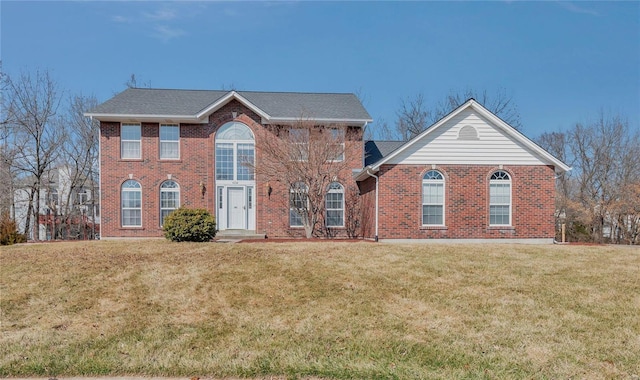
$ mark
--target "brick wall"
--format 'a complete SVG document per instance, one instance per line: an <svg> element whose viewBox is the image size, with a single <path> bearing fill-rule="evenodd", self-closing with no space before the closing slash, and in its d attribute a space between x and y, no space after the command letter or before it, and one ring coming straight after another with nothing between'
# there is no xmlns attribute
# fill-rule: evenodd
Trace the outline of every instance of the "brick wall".
<svg viewBox="0 0 640 380"><path fill-rule="evenodd" d="M181 206L207 209L215 216L215 132L225 123L236 120L243 123L253 130L256 137L258 129L262 128L260 116L236 100L232 100L210 116L208 124L180 124L180 160L159 160L159 123L141 123L141 140L142 158L137 160L124 160L120 158L120 122L101 122L101 207L102 237L159 237L164 234L160 227L159 206L160 184L170 177L180 185ZM256 177L256 231L274 237L304 236L304 228L289 228L289 188L277 182L268 182ZM121 184L129 179L134 179L142 185L142 227L121 227L120 194ZM346 187L355 185L350 169L362 168L362 141L346 142L356 146L357 154L347 158L350 164L349 169L340 174L340 181ZM256 140L256 160L263 159L260 152L260 142ZM336 236L346 236L345 229L336 229ZM237 113L234 120L232 112Z"/></svg>
<svg viewBox="0 0 640 380"><path fill-rule="evenodd" d="M444 165L435 167L445 175L445 227L422 227L422 177L426 171L431 170L431 166L409 165L383 165L378 173L379 179L379 239L416 239L439 238L471 239L486 238L554 238L554 211L555 181L553 168L548 166L504 166L503 169L510 174L512 189L512 227L489 227L489 179L491 174L500 168L496 166L457 165ZM372 215L375 208L375 179L364 180L360 185L366 212ZM373 237L375 226L370 226L365 231L365 237Z"/></svg>

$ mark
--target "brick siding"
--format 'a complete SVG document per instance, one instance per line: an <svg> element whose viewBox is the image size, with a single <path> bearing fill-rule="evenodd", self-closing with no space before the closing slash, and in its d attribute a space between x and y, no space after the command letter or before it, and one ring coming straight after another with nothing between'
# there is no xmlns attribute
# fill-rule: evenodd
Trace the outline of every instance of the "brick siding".
<svg viewBox="0 0 640 380"><path fill-rule="evenodd" d="M445 227L422 227L422 178L425 172L432 169L432 165L383 165L378 173L379 179L379 239L412 239L445 238L458 239L500 238L517 238L521 239L554 237L554 214L555 174L552 166L504 166L503 169L511 175L512 204L512 227L497 227L489 226L489 177L500 167L494 166L466 165L443 165L435 167L445 176ZM371 177L360 184L365 212L372 215L375 211L375 180ZM364 231L365 237L373 237L375 233L375 226L368 226Z"/></svg>

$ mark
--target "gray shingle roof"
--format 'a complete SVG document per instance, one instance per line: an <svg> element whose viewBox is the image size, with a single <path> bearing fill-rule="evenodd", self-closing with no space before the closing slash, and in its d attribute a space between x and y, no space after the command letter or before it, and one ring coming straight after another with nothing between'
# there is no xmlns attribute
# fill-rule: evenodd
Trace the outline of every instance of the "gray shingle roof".
<svg viewBox="0 0 640 380"><path fill-rule="evenodd" d="M348 93L309 93L236 91L236 93L254 105L272 118L295 118L304 117L324 119L371 120L370 116L356 96ZM122 92L91 110L88 114L133 115L157 115L192 116L197 114L230 93L230 91L203 90L145 89L133 88Z"/></svg>
<svg viewBox="0 0 640 380"><path fill-rule="evenodd" d="M405 143L404 141L370 141L365 141L365 166L372 165L397 149Z"/></svg>

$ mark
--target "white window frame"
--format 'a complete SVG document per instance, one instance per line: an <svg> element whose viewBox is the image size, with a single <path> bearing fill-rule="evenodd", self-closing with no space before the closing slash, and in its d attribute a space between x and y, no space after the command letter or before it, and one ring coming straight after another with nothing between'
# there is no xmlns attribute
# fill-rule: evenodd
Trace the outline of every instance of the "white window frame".
<svg viewBox="0 0 640 380"><path fill-rule="evenodd" d="M331 228L339 228L344 227L345 217L345 195L344 186L338 182L332 182L329 186L327 193L325 196L325 223L326 227ZM342 214L340 218L342 222L341 224L330 225L329 222L330 219L328 215L329 211L338 211ZM328 204L329 204L329 199L330 194L341 194L340 207L338 208L330 208Z"/></svg>
<svg viewBox="0 0 640 380"><path fill-rule="evenodd" d="M297 197L308 192L308 187L302 182L297 182L292 184L290 188L289 211L290 209L289 218L289 223L290 227L295 228L304 227L303 215L299 215L296 209L292 206L292 202L291 197ZM294 224L294 212L300 220L300 224ZM306 201L308 207L308 197L304 197L306 198L301 200ZM296 188L302 189L302 192L296 191Z"/></svg>
<svg viewBox="0 0 640 380"><path fill-rule="evenodd" d="M512 182L510 174L503 170L498 170L491 174L489 184L489 226L512 226ZM492 223L492 208L497 207L504 208L504 206L508 206L508 223ZM494 191L500 188L508 188L508 202L501 201L503 202L496 201L495 197L503 197L503 195L494 194Z"/></svg>
<svg viewBox="0 0 640 380"><path fill-rule="evenodd" d="M180 124L160 124L159 137L160 142L159 151L159 155L161 160L180 160ZM176 147L175 151L177 152L175 156L169 155L163 155L163 146L174 146ZM177 139L169 139L165 135L163 139L163 130L168 132L170 127L173 132L173 128L177 129Z"/></svg>
<svg viewBox="0 0 640 380"><path fill-rule="evenodd" d="M121 159L141 159L142 155L141 148L141 123L121 123L120 137L121 139L121 149L120 151ZM132 128L137 126L138 138L133 140L124 138L124 133L125 128ZM130 150L125 151L125 144L131 144L132 146L137 143L137 155L128 155Z"/></svg>
<svg viewBox="0 0 640 380"><path fill-rule="evenodd" d="M172 212L180 207L180 186L176 181L172 180L167 180L162 183L160 187L160 198L159 202L160 210L160 227L162 227L164 223L164 218ZM168 194L170 193L178 194L175 198L175 204L170 207L163 207L163 194ZM176 185L170 187L169 185Z"/></svg>
<svg viewBox="0 0 640 380"><path fill-rule="evenodd" d="M438 170L433 169L426 172L422 180L422 195L421 220L422 226L445 226L446 221L445 218L445 184L444 175ZM434 224L429 223L425 223L425 206L429 207L438 206L442 209L442 222ZM441 189L442 195L440 202L432 201L425 196L429 195L432 199L431 193L427 194L427 189L437 189ZM436 193L436 199L438 196Z"/></svg>
<svg viewBox="0 0 640 380"><path fill-rule="evenodd" d="M329 128L329 133L331 134L330 139L337 141L342 141L335 144L341 146L340 154L330 161L337 162L341 162L345 159L344 155L345 151L345 143L346 133L345 128Z"/></svg>
<svg viewBox="0 0 640 380"><path fill-rule="evenodd" d="M310 132L311 132L309 128L301 128L289 127L288 132L289 142L295 146L299 148L291 150L292 158L291 156L291 161L299 161L303 162L308 161L309 155Z"/></svg>
<svg viewBox="0 0 640 380"><path fill-rule="evenodd" d="M131 179L124 182L121 186L121 227L142 227L142 188L140 182ZM139 195L139 201L140 205L138 207L126 206L125 208L125 193L132 193L136 191ZM138 211L140 223L138 224L125 224L125 211Z"/></svg>

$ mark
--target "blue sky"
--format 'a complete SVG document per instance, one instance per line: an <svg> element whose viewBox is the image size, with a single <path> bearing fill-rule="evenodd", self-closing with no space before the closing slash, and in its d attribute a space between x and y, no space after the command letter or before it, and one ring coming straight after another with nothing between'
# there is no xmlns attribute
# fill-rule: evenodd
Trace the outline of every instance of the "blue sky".
<svg viewBox="0 0 640 380"><path fill-rule="evenodd" d="M93 94L102 102L123 89L130 74L135 74L140 85L162 88L216 89L233 87L240 90L271 91L359 92L373 120L394 123L401 99L422 93L427 103L436 103L450 92L471 88L494 93L502 87L518 106L524 133L534 139L543 132L569 129L574 123L592 121L601 111L625 115L634 129L640 129L640 2L528 2L512 1L490 2L182 2L2 1L0 5L2 70L14 77L24 70L47 69L67 94Z"/></svg>

